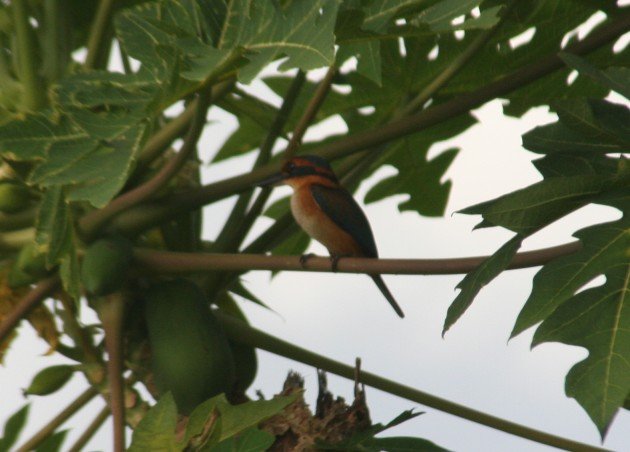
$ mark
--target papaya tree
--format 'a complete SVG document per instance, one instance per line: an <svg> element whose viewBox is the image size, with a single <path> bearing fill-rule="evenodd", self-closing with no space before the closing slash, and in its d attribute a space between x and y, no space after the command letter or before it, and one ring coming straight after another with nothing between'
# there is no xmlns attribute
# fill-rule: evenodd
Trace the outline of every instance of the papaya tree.
<svg viewBox="0 0 630 452"><path fill-rule="evenodd" d="M363 370L360 364L335 361L333 349L318 354L259 328L250 304L267 307L245 281L252 270L424 275L465 274L445 316L442 336L468 311L480 290L503 272L515 268L541 267L533 278L531 293L515 320L512 338L535 326L532 346L555 341L589 351L566 375L565 392L582 407L604 440L617 414L630 407L630 225L630 168L625 155L630 151L630 62L624 35L630 28L630 10L614 0L397 0L375 1L329 0L98 0L11 0L0 3L0 259L0 360L20 339L16 327L25 320L66 364L49 365L23 386L27 395L48 396L81 373L88 387L43 428L26 440L18 436L28 421L29 404L6 416L0 450L81 450L111 415L114 450L292 450L444 450L429 438L376 436L420 414L407 410L385 424L371 421L366 395L371 387L419 405L566 451L601 449L500 418ZM364 195L366 204L403 195L397 209L426 217L443 217L453 182L445 176L460 150L454 147L430 157L431 145L457 137L479 121L471 111L500 98L503 115L519 119L534 107L547 107L557 118L522 135L522 149L534 153L539 182L461 210L462 214L482 216L477 228L501 228L513 235L489 257L439 259L385 259L342 257L336 264L323 257L301 258L311 241L293 219L288 199L256 186L275 173L293 156L312 155L328 160L343 186L353 193L371 176L381 174ZM292 372L275 398L255 396L251 385L260 371L257 349L317 368L319 394L314 415L304 403L302 377ZM607 206L621 213L614 221L594 223L576 232L574 241L549 248L519 252L524 241L589 204ZM102 409L70 445L63 423L96 397L104 401ZM209 152L199 142L212 128L209 111L236 127ZM334 374L354 381L354 403L332 398L325 375ZM204 175L231 160L239 162L239 174L208 179ZM229 198L234 202L217 215L202 215L202 209ZM332 118L343 125L342 132L316 133ZM279 387L289 369L274 369ZM379 334L366 328L354 334Z"/></svg>

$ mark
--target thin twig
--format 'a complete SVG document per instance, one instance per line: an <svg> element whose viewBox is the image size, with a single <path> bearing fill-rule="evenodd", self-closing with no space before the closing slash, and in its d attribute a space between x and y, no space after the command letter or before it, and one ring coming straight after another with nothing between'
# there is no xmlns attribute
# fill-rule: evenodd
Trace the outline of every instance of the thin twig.
<svg viewBox="0 0 630 452"><path fill-rule="evenodd" d="M365 371L361 369L361 382L366 385L464 419L533 441L566 450L583 452L602 451L606 450L527 427L450 401ZM355 368L325 357L282 340L256 329L233 317L218 311L216 313L228 337L236 342L261 349L314 367L353 380L355 376Z"/></svg>
<svg viewBox="0 0 630 452"><path fill-rule="evenodd" d="M164 251L140 248L134 248L134 260L145 270L170 274L199 272L219 270L258 270L291 271L332 272L332 265L329 257L312 257L302 264L298 256L277 256L257 254L237 254L191 253ZM442 259L380 259L347 257L339 259L337 273L397 274L402 275L432 274L437 275L463 274L473 270L491 256ZM531 251L517 253L507 268L518 269L543 265L554 259L574 253L582 248L579 240L562 245Z"/></svg>
<svg viewBox="0 0 630 452"><path fill-rule="evenodd" d="M210 88L200 91L195 114L184 142L178 153L167 162L155 176L143 184L121 195L112 201L105 207L99 211L94 211L91 216L82 217L81 222L82 230L88 238L101 226L118 213L142 202L150 198L170 181L172 177L176 175L196 148L197 143L205 125L207 111L210 104Z"/></svg>
<svg viewBox="0 0 630 452"><path fill-rule="evenodd" d="M236 251L258 215L259 211L254 217L252 212L264 206L270 194L270 189L262 189L249 212L245 213L253 192L253 189L240 196L214 245L217 252L229 252ZM306 74L302 71L298 71L285 95L283 102L262 144L253 169L255 169L268 163L271 158L273 147L280 136L294 106L305 80Z"/></svg>
<svg viewBox="0 0 630 452"><path fill-rule="evenodd" d="M97 395L98 391L95 387L91 386L80 395L41 429L36 433L18 449L18 452L28 452L34 450L47 438L55 432L55 430Z"/></svg>
<svg viewBox="0 0 630 452"><path fill-rule="evenodd" d="M520 69L471 93L463 94L442 104L433 106L416 114L399 119L385 125L351 135L312 150L313 153L332 160L358 152L425 129L467 112L495 98L509 93L541 78L565 66L561 59L554 53ZM264 166L252 172L177 194L163 200L160 204L138 206L138 211L131 210L115 219L115 229L126 233L136 233L175 216L184 211L192 210L248 189L253 185L279 171L279 163ZM592 51L614 40L627 31L630 26L630 13L626 14L590 34L583 40L568 46L565 51L581 55Z"/></svg>
<svg viewBox="0 0 630 452"><path fill-rule="evenodd" d="M0 342L4 341L22 319L24 319L36 306L53 292L58 286L60 282L60 278L56 275L42 280L18 302L4 319L0 326Z"/></svg>
<svg viewBox="0 0 630 452"><path fill-rule="evenodd" d="M80 452L83 448L91 439L94 435L101 427L110 415L110 408L106 405L97 415L82 434L68 450L70 452Z"/></svg>
<svg viewBox="0 0 630 452"><path fill-rule="evenodd" d="M105 32L108 27L113 7L115 0L101 0L99 4L90 29L87 46L87 54L85 64L85 69L95 69L96 63L104 45L109 43L104 43Z"/></svg>
<svg viewBox="0 0 630 452"><path fill-rule="evenodd" d="M304 112L293 131L289 142L284 152L284 159L288 160L292 158L297 150L301 145L303 137L316 115L324 101L330 89L333 78L336 73L337 68L333 65L327 71L324 77L320 82L315 92L309 102Z"/></svg>

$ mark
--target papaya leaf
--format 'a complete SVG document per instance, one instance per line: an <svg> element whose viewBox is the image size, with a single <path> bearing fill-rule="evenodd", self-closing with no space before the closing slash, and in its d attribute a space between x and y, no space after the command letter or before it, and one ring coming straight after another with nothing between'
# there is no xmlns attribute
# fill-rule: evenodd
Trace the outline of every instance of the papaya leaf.
<svg viewBox="0 0 630 452"><path fill-rule="evenodd" d="M452 96L479 88L506 75L519 68L535 62L546 55L560 51L566 45L565 36L593 15L593 5L577 0L569 0L570 9L558 8L557 1L533 0L526 3L516 1L510 12L504 19L500 27L490 40L467 65L465 70L461 71L441 90L441 94ZM505 114L519 117L533 107L540 105L548 105L551 92L554 99L581 97L602 97L607 94L607 90L590 79L580 77L569 85L567 78L571 68L556 71L506 95L507 102L504 102L503 109ZM589 55L589 60L598 66L604 68L612 66L627 66L628 52L614 52L612 42ZM596 5L608 15L609 20L624 12L624 8L619 7L614 0L604 0ZM504 0L485 0L481 5L481 12L505 4ZM453 55L460 50L444 48L441 41L438 44L440 54ZM464 43L474 36L475 30L468 30ZM522 38L518 44L510 41L520 34ZM608 22L595 26L589 33L593 33ZM571 35L570 41L576 40L577 36Z"/></svg>
<svg viewBox="0 0 630 452"><path fill-rule="evenodd" d="M221 422L221 430L220 441L230 438L255 426L262 421L278 413L295 400L298 395L284 396L278 396L270 400L261 400L251 401L236 405L230 405L225 396L221 394L208 400L200 405L191 413L185 435L185 443L191 438L200 434L214 410L219 410Z"/></svg>
<svg viewBox="0 0 630 452"><path fill-rule="evenodd" d="M567 65L576 70L582 75L592 78L598 83L608 88L617 92L630 100L630 68L624 67L612 67L603 71L592 65L585 59L575 55L565 52L560 52L559 56Z"/></svg>
<svg viewBox="0 0 630 452"><path fill-rule="evenodd" d="M175 432L177 421L177 408L171 392L165 394L161 397L156 405L149 410L134 431L131 444L129 450L131 452L138 452L152 450L180 452L181 448L177 444Z"/></svg>
<svg viewBox="0 0 630 452"><path fill-rule="evenodd" d="M582 249L576 253L556 259L544 266L535 276L532 291L517 319L512 333L513 337L546 318L561 305L574 296L576 291L600 275L607 275L609 271L627 262L627 252L630 247L630 216L626 212L623 218L619 220L587 227L575 233L574 236L582 242Z"/></svg>
<svg viewBox="0 0 630 452"><path fill-rule="evenodd" d="M215 445L207 451L218 452L254 452L264 450L268 450L271 445L275 442L276 438L274 435L256 428L252 427L239 434L226 439Z"/></svg>
<svg viewBox="0 0 630 452"><path fill-rule="evenodd" d="M261 69L281 55L287 55L289 59L281 64L280 71L297 67L305 71L332 64L334 59L334 28L339 4L338 0L296 0L283 10L276 7L273 2L262 0L237 0L229 3L220 44L221 49L241 47L248 51L249 63L239 70L239 81L249 83Z"/></svg>
<svg viewBox="0 0 630 452"><path fill-rule="evenodd" d="M49 150L56 143L88 138L86 134L65 118L56 119L51 113L39 113L18 118L12 121L0 126L0 156L11 160L26 161L46 158ZM86 143L86 147L90 147L91 143Z"/></svg>
<svg viewBox="0 0 630 452"><path fill-rule="evenodd" d="M537 128L523 135L523 146L532 151L540 153L571 152L598 153L607 153L622 152L627 149L630 136L627 125L630 120L630 109L624 106L597 100L572 99L554 102L553 106L557 109L560 120L555 123Z"/></svg>
<svg viewBox="0 0 630 452"><path fill-rule="evenodd" d="M29 414L30 404L27 404L14 413L6 422L4 426L2 439L0 437L0 450L4 451L8 451L12 449L26 423Z"/></svg>
<svg viewBox="0 0 630 452"><path fill-rule="evenodd" d="M623 404L630 393L630 264L626 256L625 266L621 261L603 270L606 276L606 282L601 286L584 290L566 300L539 326L533 339L532 346L545 342L561 342L566 344L584 347L589 351L588 357L574 366L569 372L566 379L565 390L568 396L576 399L587 412L598 428L603 439L616 412ZM626 241L618 246L630 249L630 226L627 222L625 231Z"/></svg>
<svg viewBox="0 0 630 452"><path fill-rule="evenodd" d="M457 17L468 13L482 2L482 0L443 0L438 3L424 10L416 16L416 20L427 25L434 31L446 31L450 29L451 21Z"/></svg>
<svg viewBox="0 0 630 452"><path fill-rule="evenodd" d="M520 247L524 237L517 234L474 270L468 273L456 288L461 290L448 309L442 332L443 337L450 328L465 312L470 306L481 289L500 274L508 265Z"/></svg>
<svg viewBox="0 0 630 452"><path fill-rule="evenodd" d="M277 396L269 400L259 400L246 402L238 405L232 405L221 399L218 404L218 408L221 414L222 424L221 440L225 439L240 433L256 425L262 421L278 413L297 399L298 393L288 396Z"/></svg>
<svg viewBox="0 0 630 452"><path fill-rule="evenodd" d="M54 365L46 368L37 373L24 393L28 395L47 395L55 392L62 388L71 378L75 370L74 366L66 365Z"/></svg>
<svg viewBox="0 0 630 452"><path fill-rule="evenodd" d="M492 201L483 203L463 209L461 213L483 215L484 221L496 226L501 226L519 233L528 234L591 202L595 197L613 186L614 179L606 175L592 175L588 174L568 177L553 177L500 197Z"/></svg>
<svg viewBox="0 0 630 452"><path fill-rule="evenodd" d="M448 149L431 160L427 160L427 153L433 143L447 139L455 134L461 133L477 121L470 115L463 115L452 120L426 130L421 134L416 134L396 141L390 145L383 155L373 166L377 168L381 165L393 165L399 173L379 181L366 193L365 200L367 204L389 197L401 194L409 195L409 199L399 202L398 207L400 211L415 211L421 215L430 216L443 216L450 192L451 181L442 182L442 178L457 154L458 149Z"/></svg>
<svg viewBox="0 0 630 452"><path fill-rule="evenodd" d="M619 160L615 158L610 158L600 155L592 156L588 154L580 153L553 153L532 162L541 175L546 178L566 176L592 175L597 174L614 174L617 169Z"/></svg>

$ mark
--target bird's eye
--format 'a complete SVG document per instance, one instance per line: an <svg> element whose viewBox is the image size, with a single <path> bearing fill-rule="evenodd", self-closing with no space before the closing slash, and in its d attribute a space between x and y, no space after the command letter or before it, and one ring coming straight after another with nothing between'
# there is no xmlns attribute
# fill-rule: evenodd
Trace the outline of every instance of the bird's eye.
<svg viewBox="0 0 630 452"><path fill-rule="evenodd" d="M292 171L296 168L296 166L294 162L291 161L287 163L285 167L287 171L291 172Z"/></svg>

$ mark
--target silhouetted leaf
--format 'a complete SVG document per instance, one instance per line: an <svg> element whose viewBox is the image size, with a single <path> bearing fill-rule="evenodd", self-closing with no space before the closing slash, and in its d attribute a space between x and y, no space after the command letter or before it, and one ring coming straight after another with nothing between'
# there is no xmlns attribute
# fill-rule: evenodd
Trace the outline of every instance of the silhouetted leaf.
<svg viewBox="0 0 630 452"><path fill-rule="evenodd" d="M603 438L616 412L630 393L630 262L616 267L602 269L606 276L606 281L602 286L587 289L568 299L546 318L536 331L532 345L536 345L543 342L558 342L588 348L589 357L575 365L568 373L565 386L567 395L576 399L587 412L598 428ZM625 239L626 244L619 244L630 250L630 240ZM625 236L630 236L630 226L626 224ZM565 277L574 278L573 274L566 272ZM536 284L543 284L541 279Z"/></svg>
<svg viewBox="0 0 630 452"><path fill-rule="evenodd" d="M30 404L25 405L8 418L4 426L2 439L0 437L0 450L5 451L12 450L18 438L26 423L29 414Z"/></svg>
<svg viewBox="0 0 630 452"><path fill-rule="evenodd" d="M450 306L447 313L442 333L443 336L450 328L465 312L470 306L481 289L499 275L508 265L520 247L524 236L516 235L506 243L498 250L475 269L467 274L464 278L457 286L460 292Z"/></svg>
<svg viewBox="0 0 630 452"><path fill-rule="evenodd" d="M574 296L577 290L598 276L604 274L627 261L627 251L630 247L630 216L626 215L620 220L596 225L580 230L573 235L582 242L582 249L576 253L556 259L543 267L535 276L532 292L518 317L512 333L512 338L526 329L545 319L562 304Z"/></svg>
<svg viewBox="0 0 630 452"><path fill-rule="evenodd" d="M67 383L72 376L75 370L74 366L66 365L54 365L46 368L36 374L29 386L25 390L25 394L32 395L39 395L41 396L50 394L59 390Z"/></svg>

